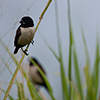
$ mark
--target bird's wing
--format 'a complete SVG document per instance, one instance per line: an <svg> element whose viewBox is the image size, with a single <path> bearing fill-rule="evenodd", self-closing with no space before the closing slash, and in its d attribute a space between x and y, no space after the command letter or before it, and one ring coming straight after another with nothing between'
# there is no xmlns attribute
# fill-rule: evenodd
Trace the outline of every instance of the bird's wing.
<svg viewBox="0 0 100 100"><path fill-rule="evenodd" d="M20 26L19 26L16 32L14 43L14 46L16 46L19 38L21 34Z"/></svg>
<svg viewBox="0 0 100 100"><path fill-rule="evenodd" d="M43 81L43 83L39 85L43 85L48 91L48 89L44 79L39 71L37 71L39 76L40 76ZM44 69L43 70L43 66L42 68L40 64L39 67L46 76L46 73ZM38 82L38 84L39 84L39 83Z"/></svg>
<svg viewBox="0 0 100 100"><path fill-rule="evenodd" d="M42 72L46 75L46 74L45 70L40 66L42 65L38 65ZM42 79L44 82L44 80L40 72L37 70L37 72Z"/></svg>
<svg viewBox="0 0 100 100"><path fill-rule="evenodd" d="M38 65L39 67L46 76L46 73L42 66L40 65Z"/></svg>

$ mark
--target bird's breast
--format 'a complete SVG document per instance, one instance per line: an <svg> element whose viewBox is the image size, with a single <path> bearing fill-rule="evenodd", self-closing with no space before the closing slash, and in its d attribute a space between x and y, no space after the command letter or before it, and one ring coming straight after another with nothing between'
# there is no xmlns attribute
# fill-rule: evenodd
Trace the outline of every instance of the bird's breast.
<svg viewBox="0 0 100 100"><path fill-rule="evenodd" d="M29 76L34 83L37 83L42 84L43 82L42 78L40 76L37 71L37 69L34 65L34 67L29 67Z"/></svg>
<svg viewBox="0 0 100 100"><path fill-rule="evenodd" d="M34 36L35 27L34 29L34 27L30 27L28 28L21 28L21 34L18 40L18 44L21 45L25 45L29 44L32 40Z"/></svg>

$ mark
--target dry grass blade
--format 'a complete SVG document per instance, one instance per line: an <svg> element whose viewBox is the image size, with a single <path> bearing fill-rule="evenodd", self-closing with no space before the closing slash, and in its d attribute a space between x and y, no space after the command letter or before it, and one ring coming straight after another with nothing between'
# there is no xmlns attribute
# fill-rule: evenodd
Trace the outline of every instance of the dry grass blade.
<svg viewBox="0 0 100 100"><path fill-rule="evenodd" d="M9 95L8 94L9 100L14 100L14 98ZM7 93L1 88L0 86L0 90L5 93Z"/></svg>

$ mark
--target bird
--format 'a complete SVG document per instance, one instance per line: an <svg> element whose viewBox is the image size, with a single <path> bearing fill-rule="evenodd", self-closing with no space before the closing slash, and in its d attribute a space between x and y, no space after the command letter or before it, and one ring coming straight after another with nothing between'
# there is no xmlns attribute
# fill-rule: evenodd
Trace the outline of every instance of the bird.
<svg viewBox="0 0 100 100"><path fill-rule="evenodd" d="M44 75L46 75L46 73L43 67L42 66L39 61L35 57L31 57L31 60L29 60L29 68L28 68L28 75L34 85L35 84L35 86L38 86L39 87L39 86L42 86L45 87L46 90L48 91L48 89L44 79L40 72L39 71L37 68L36 65L41 69L41 71L44 73ZM32 60L35 62L35 64L32 63ZM39 90L39 88L36 87L36 90ZM36 64L36 65L35 64Z"/></svg>
<svg viewBox="0 0 100 100"><path fill-rule="evenodd" d="M35 33L34 22L32 18L28 16L24 16L20 21L19 23L20 23L19 27L17 28L15 37L14 41L15 51L14 49L14 54L17 54L18 50L21 48L24 53L27 55L29 54L26 52L28 50L23 50L23 48L21 47L23 47L29 44L30 43L34 44L32 43L34 42L33 39Z"/></svg>

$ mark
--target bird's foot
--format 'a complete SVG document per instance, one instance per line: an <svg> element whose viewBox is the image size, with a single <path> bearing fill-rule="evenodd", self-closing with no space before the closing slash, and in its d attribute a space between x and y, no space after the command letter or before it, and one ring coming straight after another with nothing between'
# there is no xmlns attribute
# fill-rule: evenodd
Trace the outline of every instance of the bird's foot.
<svg viewBox="0 0 100 100"><path fill-rule="evenodd" d="M24 52L26 56L30 55L27 53L27 49L25 50L24 51L22 47L21 49L23 52L23 54Z"/></svg>
<svg viewBox="0 0 100 100"><path fill-rule="evenodd" d="M34 40L31 41L31 42L33 46Z"/></svg>

